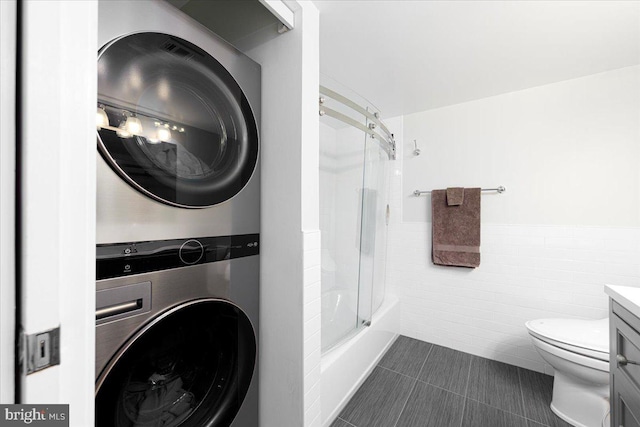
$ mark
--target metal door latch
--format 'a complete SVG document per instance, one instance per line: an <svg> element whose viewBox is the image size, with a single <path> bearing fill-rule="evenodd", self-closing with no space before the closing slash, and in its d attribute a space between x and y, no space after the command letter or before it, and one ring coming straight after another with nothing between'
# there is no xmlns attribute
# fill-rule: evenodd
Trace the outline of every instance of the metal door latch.
<svg viewBox="0 0 640 427"><path fill-rule="evenodd" d="M39 371L48 367L60 364L60 326L46 331L34 334L24 336L25 351L25 355L27 375Z"/></svg>

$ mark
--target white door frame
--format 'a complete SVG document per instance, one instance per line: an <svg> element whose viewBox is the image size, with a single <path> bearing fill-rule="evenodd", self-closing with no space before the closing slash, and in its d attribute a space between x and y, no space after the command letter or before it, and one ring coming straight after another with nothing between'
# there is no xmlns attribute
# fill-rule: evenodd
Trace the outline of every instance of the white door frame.
<svg viewBox="0 0 640 427"><path fill-rule="evenodd" d="M95 332L95 179L97 84L97 0L60 0L54 1L22 0L20 13L21 33L20 139L19 144L20 158L19 171L20 187L19 206L21 229L17 232L21 247L19 273L21 324L26 335L60 327L60 364L22 377L20 403L70 404L70 427L84 427L94 425Z"/></svg>
<svg viewBox="0 0 640 427"><path fill-rule="evenodd" d="M17 13L17 0L0 1L0 92L2 96L0 100L0 403L14 403L15 367L15 287L15 166L16 144L15 122L16 92Z"/></svg>

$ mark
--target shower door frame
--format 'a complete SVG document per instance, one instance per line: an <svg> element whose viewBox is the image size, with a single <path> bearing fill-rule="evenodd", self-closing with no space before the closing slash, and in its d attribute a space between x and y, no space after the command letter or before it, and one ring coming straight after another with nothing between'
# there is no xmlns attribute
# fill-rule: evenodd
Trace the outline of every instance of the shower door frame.
<svg viewBox="0 0 640 427"><path fill-rule="evenodd" d="M371 141L375 141L379 147L386 155L388 160L396 160L396 145L392 134L381 120L379 113L362 107L350 99L322 85L320 86L319 111L320 116L329 116L363 132L364 141L362 157L362 179L360 188L359 209L359 215L357 227L358 239L358 262L356 320L354 327L347 333L327 346L321 345L323 353L331 350L350 338L364 327L370 326L373 313L376 256L376 250L380 249L375 239L378 221L374 221L373 230L373 247L371 266L363 266L363 246L364 231L363 227L371 228L371 224L365 225L366 219L376 218L375 211L373 213L364 211L372 202L366 200L367 195L372 198L375 194L368 192L366 186L368 170L367 150L369 150ZM362 117L363 123L352 117L326 105L327 97L341 104ZM370 277L366 284L370 288L368 298L363 298L363 269L369 269L368 273ZM385 197L385 204L388 209L388 195L384 193ZM386 189L375 189L383 192ZM372 203L377 203L376 199ZM386 247L381 249L386 251Z"/></svg>

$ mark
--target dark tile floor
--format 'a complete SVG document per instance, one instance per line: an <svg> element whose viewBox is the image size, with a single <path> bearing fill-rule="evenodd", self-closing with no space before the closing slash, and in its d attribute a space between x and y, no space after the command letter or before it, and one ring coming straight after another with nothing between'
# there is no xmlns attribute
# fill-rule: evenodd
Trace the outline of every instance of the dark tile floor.
<svg viewBox="0 0 640 427"><path fill-rule="evenodd" d="M553 377L492 360L475 356L406 337L400 336L346 406L331 427L572 427L551 412L549 406L552 394Z"/></svg>

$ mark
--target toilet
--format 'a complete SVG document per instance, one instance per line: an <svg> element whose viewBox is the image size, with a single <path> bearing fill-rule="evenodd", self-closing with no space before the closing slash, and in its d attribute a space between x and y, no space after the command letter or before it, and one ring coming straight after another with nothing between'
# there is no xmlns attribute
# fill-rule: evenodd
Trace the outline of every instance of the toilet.
<svg viewBox="0 0 640 427"><path fill-rule="evenodd" d="M543 359L554 368L555 372L551 408L554 413L567 422L577 427L602 427L609 412L609 325L608 318L593 320L555 319L529 320L526 325L534 346Z"/></svg>

